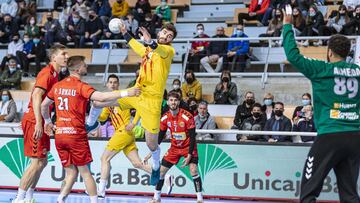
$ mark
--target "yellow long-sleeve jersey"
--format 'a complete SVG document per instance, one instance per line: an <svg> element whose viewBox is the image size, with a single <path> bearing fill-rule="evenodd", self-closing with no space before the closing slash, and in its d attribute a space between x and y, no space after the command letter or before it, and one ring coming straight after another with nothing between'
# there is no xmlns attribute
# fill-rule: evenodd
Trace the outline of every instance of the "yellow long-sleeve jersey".
<svg viewBox="0 0 360 203"><path fill-rule="evenodd" d="M130 118L131 116L130 111L129 109L125 110L121 110L121 108L116 106L117 107L107 107L103 108L102 112L99 117L98 120L101 122L103 122L107 120L110 115L111 122L115 129L115 132L117 132L125 129L126 125L128 125L130 122Z"/></svg>

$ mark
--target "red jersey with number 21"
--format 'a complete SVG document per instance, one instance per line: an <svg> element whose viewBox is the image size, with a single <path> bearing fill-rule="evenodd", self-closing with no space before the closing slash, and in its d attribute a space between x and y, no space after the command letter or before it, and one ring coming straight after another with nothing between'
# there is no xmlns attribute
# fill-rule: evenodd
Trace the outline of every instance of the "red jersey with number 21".
<svg viewBox="0 0 360 203"><path fill-rule="evenodd" d="M171 147L181 148L185 148L189 147L190 143L190 139L188 131L190 129L195 128L195 124L194 119L191 113L185 110L180 108L178 114L175 116L172 115L170 111L166 112L161 119L160 125L160 129L161 131L165 131L169 128L171 135ZM196 149L196 144L195 147Z"/></svg>
<svg viewBox="0 0 360 203"><path fill-rule="evenodd" d="M86 108L88 103L91 96L95 91L95 89L86 83L82 82L79 78L70 76L55 84L49 93L48 92L48 97L54 101L56 110L56 130L55 135L66 135L70 136L75 135L79 138L83 136L84 137L88 137L85 128L85 120Z"/></svg>

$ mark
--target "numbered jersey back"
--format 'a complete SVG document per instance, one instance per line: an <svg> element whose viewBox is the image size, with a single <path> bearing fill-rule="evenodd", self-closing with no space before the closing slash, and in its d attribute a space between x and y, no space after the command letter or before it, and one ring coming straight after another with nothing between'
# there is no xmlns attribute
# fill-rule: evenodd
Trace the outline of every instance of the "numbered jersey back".
<svg viewBox="0 0 360 203"><path fill-rule="evenodd" d="M56 135L73 135L86 136L85 124L85 120L86 108L92 93L95 91L94 88L75 77L69 76L61 81L54 85L50 92L48 93L48 97L53 100L54 100L56 113Z"/></svg>

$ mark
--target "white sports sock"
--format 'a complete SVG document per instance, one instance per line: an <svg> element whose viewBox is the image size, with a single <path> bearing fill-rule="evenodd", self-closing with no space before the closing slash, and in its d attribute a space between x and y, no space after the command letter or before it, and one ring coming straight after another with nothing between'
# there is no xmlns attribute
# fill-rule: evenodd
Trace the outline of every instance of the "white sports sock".
<svg viewBox="0 0 360 203"><path fill-rule="evenodd" d="M35 189L30 187L27 191L26 194L26 198L24 199L29 201L33 199L33 194Z"/></svg>
<svg viewBox="0 0 360 203"><path fill-rule="evenodd" d="M161 151L159 145L158 148L154 151L152 151L152 161L153 159L152 167L154 170L158 170L160 167L160 153Z"/></svg>
<svg viewBox="0 0 360 203"><path fill-rule="evenodd" d="M90 202L93 203L97 203L98 201L98 197L96 196L90 196Z"/></svg>
<svg viewBox="0 0 360 203"><path fill-rule="evenodd" d="M161 196L161 191L155 190L154 195L153 199L154 198L156 200L160 200Z"/></svg>
<svg viewBox="0 0 360 203"><path fill-rule="evenodd" d="M16 200L24 200L25 199L26 191L21 189L22 188L18 188L18 194L17 192Z"/></svg>
<svg viewBox="0 0 360 203"><path fill-rule="evenodd" d="M100 115L102 111L102 108L96 108L92 106L90 110L89 115L86 121L86 124L90 126L93 126L97 120Z"/></svg>
<svg viewBox="0 0 360 203"><path fill-rule="evenodd" d="M60 194L57 199L57 203L65 203L65 198L63 197L66 197L62 194Z"/></svg>
<svg viewBox="0 0 360 203"><path fill-rule="evenodd" d="M203 201L203 199L202 192L198 192L196 193L197 197L197 201Z"/></svg>
<svg viewBox="0 0 360 203"><path fill-rule="evenodd" d="M105 191L106 187L108 181L106 180L100 179L99 186L98 190L100 190L97 192L101 193Z"/></svg>

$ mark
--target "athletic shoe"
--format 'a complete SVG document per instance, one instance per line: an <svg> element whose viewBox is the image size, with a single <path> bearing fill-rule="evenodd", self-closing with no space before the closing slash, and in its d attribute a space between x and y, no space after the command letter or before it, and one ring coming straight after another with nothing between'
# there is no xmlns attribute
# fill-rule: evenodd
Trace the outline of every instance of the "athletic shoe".
<svg viewBox="0 0 360 203"><path fill-rule="evenodd" d="M159 181L160 177L160 167L156 170L152 169L151 177L150 181L150 185L155 186L156 186Z"/></svg>
<svg viewBox="0 0 360 203"><path fill-rule="evenodd" d="M102 192L98 191L98 198L101 199L105 199L105 191Z"/></svg>
<svg viewBox="0 0 360 203"><path fill-rule="evenodd" d="M147 203L161 203L161 199L157 200L153 198Z"/></svg>
<svg viewBox="0 0 360 203"><path fill-rule="evenodd" d="M33 197L33 199L26 201L26 203L35 203L35 199Z"/></svg>
<svg viewBox="0 0 360 203"><path fill-rule="evenodd" d="M98 128L100 127L100 123L97 121L93 124L95 125L90 126L86 124L85 123L86 132L89 133L94 131Z"/></svg>
<svg viewBox="0 0 360 203"><path fill-rule="evenodd" d="M202 200L198 200L197 203L204 203L204 201Z"/></svg>
<svg viewBox="0 0 360 203"><path fill-rule="evenodd" d="M10 202L13 203L28 203L24 200L20 200L14 199Z"/></svg>
<svg viewBox="0 0 360 203"><path fill-rule="evenodd" d="M165 184L167 188L167 194L170 195L172 191L172 189L174 185L174 176L172 175L168 175L168 173L165 177Z"/></svg>

